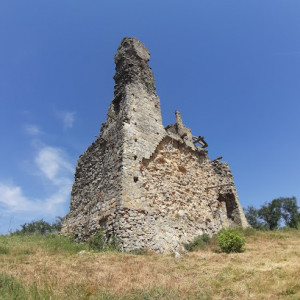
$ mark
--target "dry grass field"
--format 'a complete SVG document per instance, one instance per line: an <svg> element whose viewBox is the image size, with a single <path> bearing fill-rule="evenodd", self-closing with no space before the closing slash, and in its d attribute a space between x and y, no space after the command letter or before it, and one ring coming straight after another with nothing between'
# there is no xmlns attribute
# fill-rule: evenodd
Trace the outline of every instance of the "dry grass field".
<svg viewBox="0 0 300 300"><path fill-rule="evenodd" d="M75 245L58 237L24 236L0 236L0 299L300 299L300 231L294 230L273 232L253 232L248 233L245 251L241 253L226 254L215 251L216 246L212 245L205 249L194 252L190 252L179 258L169 255L151 254L139 255L111 252L98 253L86 251L86 245Z"/></svg>

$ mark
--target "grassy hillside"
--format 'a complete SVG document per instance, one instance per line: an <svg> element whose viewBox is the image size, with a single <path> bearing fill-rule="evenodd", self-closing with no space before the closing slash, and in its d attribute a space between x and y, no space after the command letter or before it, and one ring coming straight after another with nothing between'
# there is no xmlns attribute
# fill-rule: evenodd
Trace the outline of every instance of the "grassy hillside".
<svg viewBox="0 0 300 300"><path fill-rule="evenodd" d="M0 299L300 299L300 231L295 230L272 232L252 232L248 237L244 253L225 254L213 251L216 246L212 245L203 250L191 252L181 258L175 258L170 255L149 254L139 255L111 252L97 253L89 252L86 245L75 244L66 238L54 236L0 236Z"/></svg>

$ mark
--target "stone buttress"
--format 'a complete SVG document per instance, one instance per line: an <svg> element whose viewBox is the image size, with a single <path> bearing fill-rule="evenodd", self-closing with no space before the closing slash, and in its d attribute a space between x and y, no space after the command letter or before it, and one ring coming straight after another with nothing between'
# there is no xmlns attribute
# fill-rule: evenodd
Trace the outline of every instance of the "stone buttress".
<svg viewBox="0 0 300 300"><path fill-rule="evenodd" d="M196 236L203 233L214 234L223 228L234 226L248 226L238 198L229 166L224 162L218 160L210 161L202 143L199 147L195 144L203 137L196 138L192 136L191 130L183 125L180 113L176 111L176 123L163 128L160 101L157 95L153 74L148 64L150 53L142 43L135 38L123 38L115 56L116 67L114 97L108 111L106 122L102 124L99 137L78 160L71 196L70 212L63 220L62 234L73 234L75 238L84 240L102 228L109 239L113 234L120 241L124 250L143 249L153 250L157 252L171 252L181 250L183 242L189 242Z"/></svg>

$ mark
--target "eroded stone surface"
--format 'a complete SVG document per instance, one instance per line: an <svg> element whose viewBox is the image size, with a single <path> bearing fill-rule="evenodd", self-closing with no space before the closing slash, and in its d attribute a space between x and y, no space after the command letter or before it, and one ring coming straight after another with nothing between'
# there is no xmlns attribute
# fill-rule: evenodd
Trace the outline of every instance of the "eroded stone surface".
<svg viewBox="0 0 300 300"><path fill-rule="evenodd" d="M150 53L142 43L135 38L124 38L121 43L115 56L116 67L114 97L109 109L106 122L102 124L99 137L78 160L71 197L70 212L63 220L62 234L74 234L79 239L85 239L92 235L101 227L109 237L114 235L121 241L124 250L147 249L159 252L172 252L181 250L183 242L191 241L197 235L207 233L211 235L223 228L234 226L248 226L240 204L229 166L224 162L208 160L207 150L193 144L192 131L183 124L180 113L176 111L176 123L163 128L160 101L156 93L155 83L152 71L148 64Z"/></svg>

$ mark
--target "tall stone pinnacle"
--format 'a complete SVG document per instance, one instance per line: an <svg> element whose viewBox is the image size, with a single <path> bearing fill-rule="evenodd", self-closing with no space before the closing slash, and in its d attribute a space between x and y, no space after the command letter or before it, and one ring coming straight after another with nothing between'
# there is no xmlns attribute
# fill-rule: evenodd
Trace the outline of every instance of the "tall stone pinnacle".
<svg viewBox="0 0 300 300"><path fill-rule="evenodd" d="M152 94L156 95L155 89L156 90L154 77L151 69L148 64L150 57L150 53L147 49L138 39L134 38L124 37L118 49L114 59L116 66L116 72L114 76L115 83L114 92L114 98L113 102L114 106L114 110L117 115L120 108L120 104L126 96L126 87L131 85L135 85L146 90L148 94Z"/></svg>
<svg viewBox="0 0 300 300"><path fill-rule="evenodd" d="M114 77L116 85L115 86L115 92L122 88L125 84L132 83L138 83L142 84L146 87L148 91L155 92L155 86L154 77L150 67L149 67L148 63L150 59L150 53L147 49L138 39L134 38L125 37L122 41L119 47L115 56L116 72Z"/></svg>

